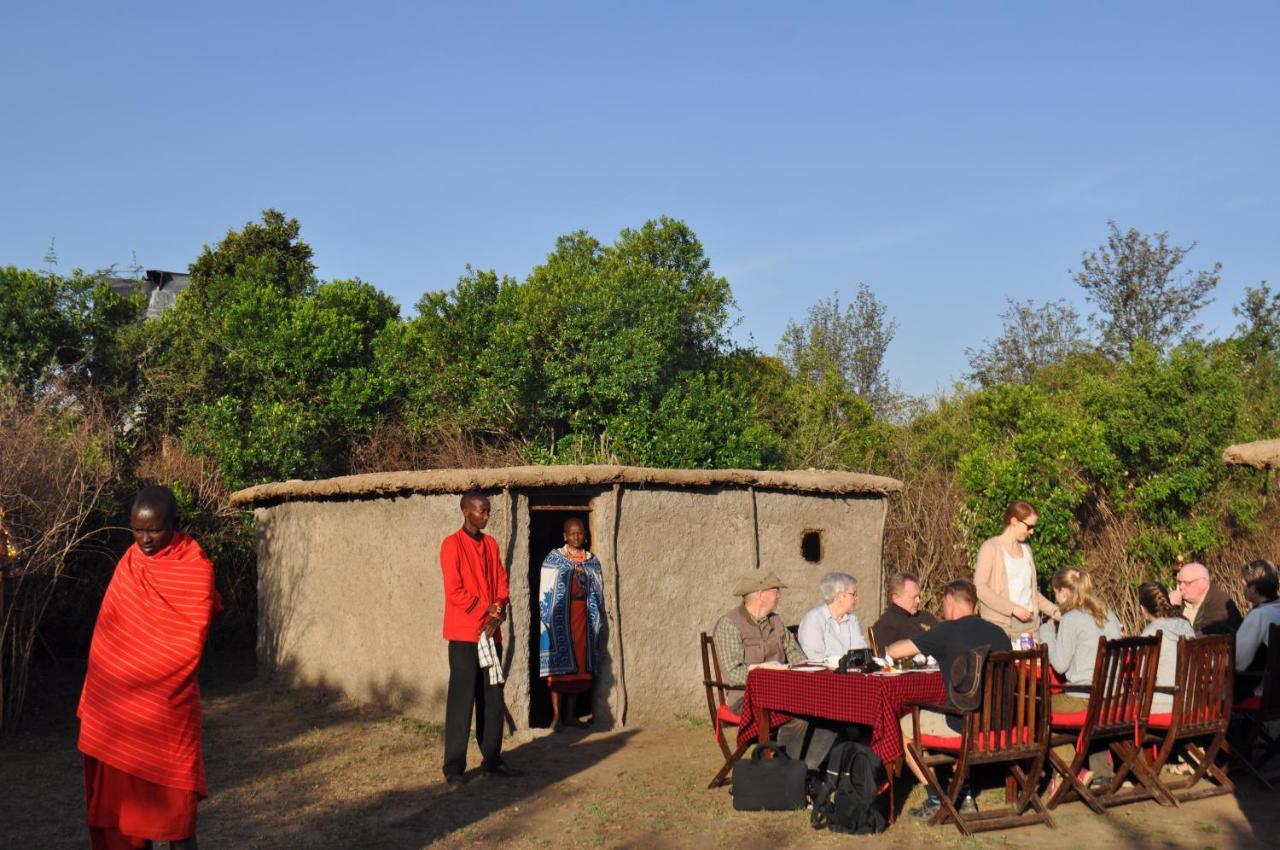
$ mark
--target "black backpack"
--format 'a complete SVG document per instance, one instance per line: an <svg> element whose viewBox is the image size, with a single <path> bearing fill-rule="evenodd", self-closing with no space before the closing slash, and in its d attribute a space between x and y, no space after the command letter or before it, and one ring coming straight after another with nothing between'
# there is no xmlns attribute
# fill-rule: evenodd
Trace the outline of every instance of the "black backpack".
<svg viewBox="0 0 1280 850"><path fill-rule="evenodd" d="M886 774L882 761L870 748L861 743L844 741L836 744L830 751L825 778L814 796L810 825L815 829L825 828L837 833L858 834L872 834L884 831L887 827L887 820L877 804L878 793L885 780Z"/></svg>

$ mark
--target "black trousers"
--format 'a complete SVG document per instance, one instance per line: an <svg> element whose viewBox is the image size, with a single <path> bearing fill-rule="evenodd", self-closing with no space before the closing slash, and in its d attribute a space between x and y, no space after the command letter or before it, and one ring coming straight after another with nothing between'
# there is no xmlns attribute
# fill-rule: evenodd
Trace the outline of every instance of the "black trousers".
<svg viewBox="0 0 1280 850"><path fill-rule="evenodd" d="M451 640L448 645L450 673L446 705L444 775L463 775L465 770L469 733L473 711L475 719L476 737L482 757L482 769L491 769L501 763L501 743L505 710L502 685L489 685L488 672L479 667L477 643Z"/></svg>

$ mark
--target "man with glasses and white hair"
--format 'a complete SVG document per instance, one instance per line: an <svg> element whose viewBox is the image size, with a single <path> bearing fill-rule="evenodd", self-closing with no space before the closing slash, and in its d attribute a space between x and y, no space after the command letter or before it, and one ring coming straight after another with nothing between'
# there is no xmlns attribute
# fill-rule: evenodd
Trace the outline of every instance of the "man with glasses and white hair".
<svg viewBox="0 0 1280 850"><path fill-rule="evenodd" d="M800 620L797 636L807 658L814 659L842 656L851 649L867 648L867 644L858 617L853 614L858 602L858 581L853 576L838 572L828 572L820 578L819 589L823 603L808 611Z"/></svg>
<svg viewBox="0 0 1280 850"><path fill-rule="evenodd" d="M1243 618L1236 603L1223 588L1212 583L1209 571L1203 564L1193 562L1182 566L1178 573L1178 589L1168 594L1173 605L1182 605L1183 616L1190 621L1198 636L1219 634L1234 635L1239 628Z"/></svg>

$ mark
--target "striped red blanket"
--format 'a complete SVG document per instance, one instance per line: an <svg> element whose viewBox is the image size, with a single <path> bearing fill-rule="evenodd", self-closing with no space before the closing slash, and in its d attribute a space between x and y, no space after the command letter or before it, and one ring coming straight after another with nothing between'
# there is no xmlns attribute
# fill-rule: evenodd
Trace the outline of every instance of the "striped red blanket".
<svg viewBox="0 0 1280 850"><path fill-rule="evenodd" d="M202 727L197 671L212 616L221 609L221 600L214 587L213 567L197 542L179 531L169 546L148 557L136 544L131 546L117 565L102 604L91 643L87 673L78 711L81 722L80 751L120 770L158 784L208 795L201 745Z"/></svg>

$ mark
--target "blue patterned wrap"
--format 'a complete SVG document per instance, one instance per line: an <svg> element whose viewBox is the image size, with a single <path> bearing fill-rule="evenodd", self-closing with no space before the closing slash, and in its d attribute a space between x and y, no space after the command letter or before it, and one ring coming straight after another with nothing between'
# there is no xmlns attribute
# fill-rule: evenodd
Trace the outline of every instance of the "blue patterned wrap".
<svg viewBox="0 0 1280 850"><path fill-rule="evenodd" d="M544 560L540 575L540 612L539 671L541 677L579 673L578 661L574 656L570 617L571 602L569 588L570 575L575 566L559 549L553 549ZM602 623L603 597L602 566L594 554L589 554L587 560L580 565L587 573L589 589L587 599L588 627L586 670L594 675L597 669L597 645Z"/></svg>

